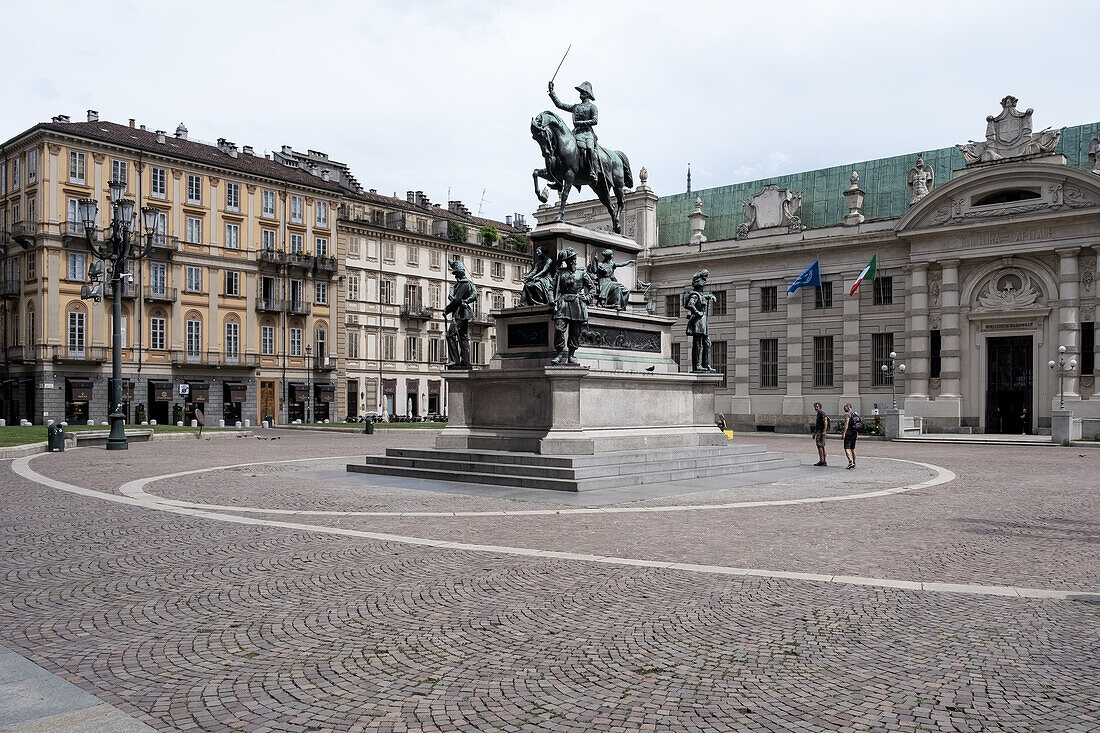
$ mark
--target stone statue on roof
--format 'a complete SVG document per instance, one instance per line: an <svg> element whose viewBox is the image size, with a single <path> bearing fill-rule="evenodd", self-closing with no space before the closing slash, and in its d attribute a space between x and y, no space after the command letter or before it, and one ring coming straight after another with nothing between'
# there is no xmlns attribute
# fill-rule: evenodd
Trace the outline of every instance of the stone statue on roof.
<svg viewBox="0 0 1100 733"><path fill-rule="evenodd" d="M934 185L935 176L933 167L925 165L922 154L918 154L915 167L909 170L907 181L910 194L910 207L928 195Z"/></svg>
<svg viewBox="0 0 1100 733"><path fill-rule="evenodd" d="M1037 133L1033 133L1032 121L1033 109L1029 108L1024 112L1019 112L1016 107L1018 99L1008 94L1001 101L1002 111L995 117L987 116L986 140L982 142L969 141L966 145L957 145L964 157L967 166L1012 158L1043 154L1052 154L1057 146L1063 129L1055 130L1047 128Z"/></svg>

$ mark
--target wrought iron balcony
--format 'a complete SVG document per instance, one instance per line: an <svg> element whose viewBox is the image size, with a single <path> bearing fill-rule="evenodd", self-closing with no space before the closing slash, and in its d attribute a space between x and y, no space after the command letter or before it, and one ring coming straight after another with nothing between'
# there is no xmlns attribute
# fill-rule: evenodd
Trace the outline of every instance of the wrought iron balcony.
<svg viewBox="0 0 1100 733"><path fill-rule="evenodd" d="M291 300L287 302L287 313L294 315L308 315L311 311L312 303L304 300Z"/></svg>
<svg viewBox="0 0 1100 733"><path fill-rule="evenodd" d="M472 325L486 326L490 326L494 324L494 320L490 315L481 313L476 313L470 321Z"/></svg>
<svg viewBox="0 0 1100 733"><path fill-rule="evenodd" d="M218 362L219 366L227 368L236 368L253 369L258 367L260 362L259 355L252 353L241 353L243 352L229 353L222 352L218 354Z"/></svg>
<svg viewBox="0 0 1100 733"><path fill-rule="evenodd" d="M12 239L25 248L33 246L36 242L36 238L39 232L39 223L35 221L21 221L13 224L12 231Z"/></svg>
<svg viewBox="0 0 1100 733"><path fill-rule="evenodd" d="M287 255L287 264L291 267L297 267L303 269L312 269L314 265L314 256L296 252L292 252Z"/></svg>
<svg viewBox="0 0 1100 733"><path fill-rule="evenodd" d="M137 298L137 286L132 282L123 282L121 290L122 298L132 300ZM114 283L106 283L104 289L104 297L108 299L113 299L113 295Z"/></svg>
<svg viewBox="0 0 1100 733"><path fill-rule="evenodd" d="M400 317L410 320L431 320L435 310L420 303L412 302L407 302L400 308Z"/></svg>
<svg viewBox="0 0 1100 733"><path fill-rule="evenodd" d="M7 298L17 298L21 293L21 282L19 278L6 277L0 280L0 297Z"/></svg>
<svg viewBox="0 0 1100 733"><path fill-rule="evenodd" d="M70 348L64 345L52 345L47 347L51 358L56 362L85 362L104 363L109 357L109 351L106 347L96 346L86 346L82 348Z"/></svg>
<svg viewBox="0 0 1100 733"><path fill-rule="evenodd" d="M178 289L165 287L163 288L158 288L154 286L144 286L144 298L146 302L175 302L178 298Z"/></svg>
<svg viewBox="0 0 1100 733"><path fill-rule="evenodd" d="M285 252L269 249L261 249L258 255L258 262L262 265L278 267L284 265L287 260L287 256Z"/></svg>
<svg viewBox="0 0 1100 733"><path fill-rule="evenodd" d="M5 351L5 358L8 363L19 363L25 361L33 361L33 349L30 347L25 347L21 345L16 345L12 346L8 346Z"/></svg>
<svg viewBox="0 0 1100 733"><path fill-rule="evenodd" d="M150 256L168 259L172 258L175 252L179 251L180 246L178 237L171 237L161 234L154 234L152 240L152 247Z"/></svg>
<svg viewBox="0 0 1100 733"><path fill-rule="evenodd" d="M257 312L266 312L279 313L285 311L288 303L285 300L277 298L260 297L262 298L257 298L255 307Z"/></svg>
<svg viewBox="0 0 1100 733"><path fill-rule="evenodd" d="M316 268L321 271L336 273L338 266L336 258L331 256L319 256L315 258L316 260Z"/></svg>

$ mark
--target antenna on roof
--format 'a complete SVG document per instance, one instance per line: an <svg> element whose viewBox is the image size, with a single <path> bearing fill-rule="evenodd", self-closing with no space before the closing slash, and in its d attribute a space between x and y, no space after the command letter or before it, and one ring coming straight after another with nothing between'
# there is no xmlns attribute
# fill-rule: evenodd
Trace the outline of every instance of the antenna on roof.
<svg viewBox="0 0 1100 733"><path fill-rule="evenodd" d="M690 193L692 191L691 182L691 174L690 161L687 165L687 193Z"/></svg>
<svg viewBox="0 0 1100 733"><path fill-rule="evenodd" d="M485 198L486 188L483 188L483 190L481 198L481 202L479 203L478 216L482 216L483 206L486 201Z"/></svg>

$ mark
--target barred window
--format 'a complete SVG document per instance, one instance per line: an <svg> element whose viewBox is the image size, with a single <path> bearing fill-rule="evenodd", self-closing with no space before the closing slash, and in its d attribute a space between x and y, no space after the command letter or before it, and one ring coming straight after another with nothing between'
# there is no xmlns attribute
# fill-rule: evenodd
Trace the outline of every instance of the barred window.
<svg viewBox="0 0 1100 733"><path fill-rule="evenodd" d="M873 282L873 305L889 305L893 303L893 286L892 277L878 277Z"/></svg>
<svg viewBox="0 0 1100 733"><path fill-rule="evenodd" d="M776 312L778 309L777 305L778 301L777 296L778 286L766 286L761 288L761 312Z"/></svg>
<svg viewBox="0 0 1100 733"><path fill-rule="evenodd" d="M761 339L759 343L760 361L760 388L778 388L778 339L774 338Z"/></svg>
<svg viewBox="0 0 1100 733"><path fill-rule="evenodd" d="M824 309L833 307L833 300L832 283L827 283L823 282L820 286L815 286L815 309Z"/></svg>
<svg viewBox="0 0 1100 733"><path fill-rule="evenodd" d="M727 375L727 341L713 341L711 348L711 366L717 373L721 375L721 380L719 387L723 388L727 387L728 382Z"/></svg>
<svg viewBox="0 0 1100 733"><path fill-rule="evenodd" d="M671 346L671 358L675 363L678 371L680 367L681 355L681 345L678 343L672 343Z"/></svg>
<svg viewBox="0 0 1100 733"><path fill-rule="evenodd" d="M833 336L816 336L813 343L814 355L814 387L834 387L834 353Z"/></svg>
<svg viewBox="0 0 1100 733"><path fill-rule="evenodd" d="M872 371L871 380L873 387L893 384L892 376L882 371L881 366L889 363L889 355L894 349L894 333L874 333L872 337Z"/></svg>
<svg viewBox="0 0 1100 733"><path fill-rule="evenodd" d="M716 299L715 300L713 308L713 315L727 315L727 292L724 290L718 290L713 293Z"/></svg>
<svg viewBox="0 0 1100 733"><path fill-rule="evenodd" d="M665 307L666 315L671 318L680 318L680 294L665 295Z"/></svg>
<svg viewBox="0 0 1100 733"><path fill-rule="evenodd" d="M930 367L929 378L940 378L942 361L941 357L942 343L941 334L940 330L932 330L930 333Z"/></svg>

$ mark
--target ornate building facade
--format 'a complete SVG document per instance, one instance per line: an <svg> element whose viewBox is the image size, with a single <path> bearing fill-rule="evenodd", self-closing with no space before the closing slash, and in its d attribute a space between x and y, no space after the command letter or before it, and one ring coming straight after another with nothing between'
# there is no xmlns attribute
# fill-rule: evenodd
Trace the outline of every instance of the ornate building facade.
<svg viewBox="0 0 1100 733"><path fill-rule="evenodd" d="M717 407L738 430L803 431L812 402L820 401L835 415L847 401L866 414L897 404L931 431L1031 432L1048 430L1063 384L1046 363L1058 359L1060 345L1077 365L1064 379L1064 403L1079 418L1100 419L1100 396L1095 385L1097 288L1095 279L1100 249L1100 123L1032 132L1032 110L1018 111L1014 97L1004 98L1001 113L986 120L986 141L659 198L653 235L638 237L645 255L639 262L639 277L653 282L649 294L655 312L682 320L680 296L696 270L707 266L718 299L710 322L715 364L726 374ZM816 260L822 284L786 295L789 285ZM874 256L878 275L849 295L850 287ZM893 351L908 368L895 379L880 370ZM682 370L689 367L689 339L677 325ZM625 217L645 214L636 191ZM575 217L592 202L570 205ZM540 208L540 222L554 212Z"/></svg>

